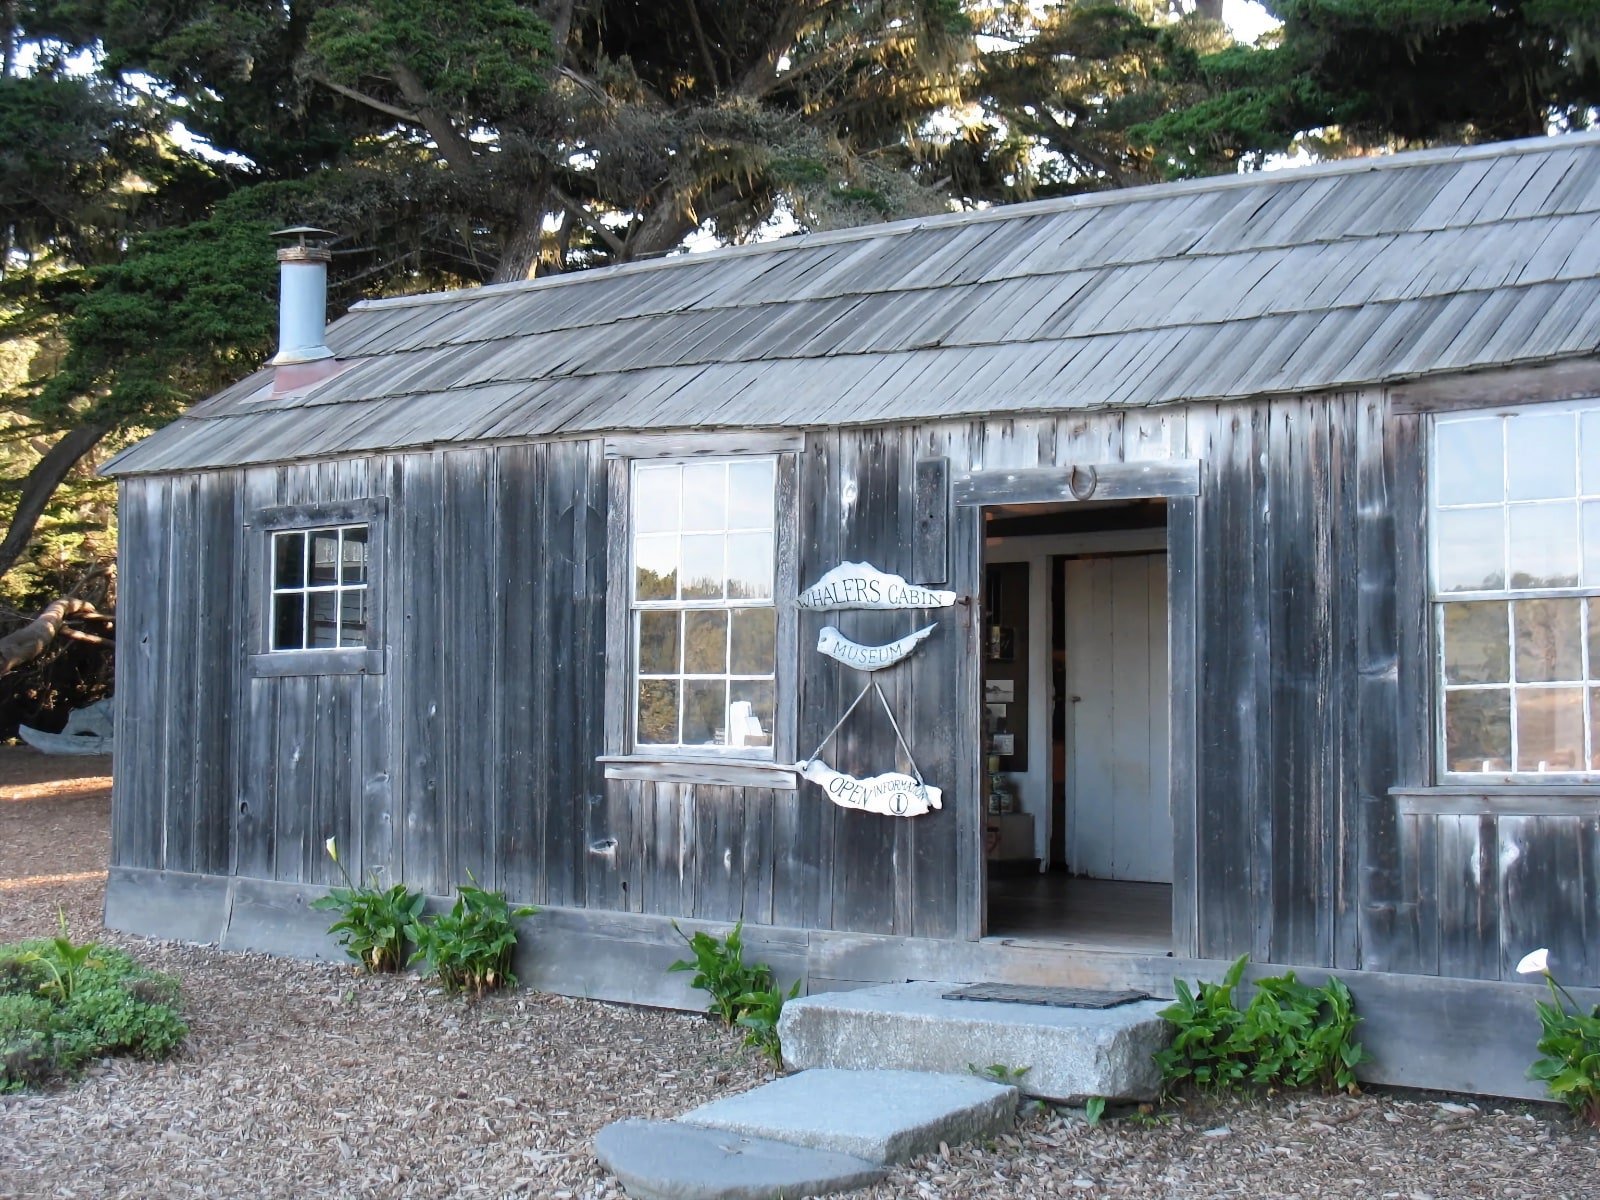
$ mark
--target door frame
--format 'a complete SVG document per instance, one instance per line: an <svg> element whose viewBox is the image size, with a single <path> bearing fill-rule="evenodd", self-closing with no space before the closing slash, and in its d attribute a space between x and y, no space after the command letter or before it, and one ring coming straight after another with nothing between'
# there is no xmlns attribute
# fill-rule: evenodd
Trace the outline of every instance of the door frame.
<svg viewBox="0 0 1600 1200"><path fill-rule="evenodd" d="M954 478L951 496L956 507L954 577L961 593L981 597L985 556L983 509L990 506L1118 500L1158 499L1166 501L1169 713L1169 795L1173 831L1172 914L1174 956L1198 956L1197 888L1198 747L1197 742L1198 621L1202 563L1199 552L1201 465L1196 459L1131 462L1083 462L1061 467L969 471ZM963 935L972 941L984 935L987 917L987 864L983 849L982 654L981 622L972 619L957 681L957 704L965 704L967 735L958 739L955 753L958 815L958 877Z"/></svg>

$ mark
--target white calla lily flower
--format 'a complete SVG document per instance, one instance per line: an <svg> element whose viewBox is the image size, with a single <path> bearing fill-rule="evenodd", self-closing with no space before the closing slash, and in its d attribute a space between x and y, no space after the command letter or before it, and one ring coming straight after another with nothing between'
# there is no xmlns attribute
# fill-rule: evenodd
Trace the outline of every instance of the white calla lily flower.
<svg viewBox="0 0 1600 1200"><path fill-rule="evenodd" d="M1549 952L1547 948L1540 948L1526 955L1520 960L1515 969L1518 974L1535 974L1548 973L1548 956Z"/></svg>
<svg viewBox="0 0 1600 1200"><path fill-rule="evenodd" d="M325 849L330 858L336 863L338 862L338 857L335 837L330 837L325 842Z"/></svg>

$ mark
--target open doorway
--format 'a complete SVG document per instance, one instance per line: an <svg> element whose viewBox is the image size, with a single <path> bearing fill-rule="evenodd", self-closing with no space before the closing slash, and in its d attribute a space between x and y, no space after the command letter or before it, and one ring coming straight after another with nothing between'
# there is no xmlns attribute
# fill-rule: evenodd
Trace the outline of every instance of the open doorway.
<svg viewBox="0 0 1600 1200"><path fill-rule="evenodd" d="M1003 939L1166 954L1172 947L1173 829L1170 810L1166 504L1162 499L985 507L984 535L983 742L988 935Z"/></svg>

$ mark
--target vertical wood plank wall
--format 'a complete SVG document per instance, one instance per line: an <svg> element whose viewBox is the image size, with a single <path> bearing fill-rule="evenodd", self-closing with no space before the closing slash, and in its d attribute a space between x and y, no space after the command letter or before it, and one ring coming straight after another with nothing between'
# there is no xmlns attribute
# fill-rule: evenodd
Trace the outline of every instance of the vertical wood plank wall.
<svg viewBox="0 0 1600 1200"><path fill-rule="evenodd" d="M840 811L804 785L798 791L603 780L608 472L598 440L443 450L123 482L115 865L317 884L336 881L322 842L335 835L352 870L375 868L437 894L472 876L531 903L946 939L977 936L983 909L972 606L925 613L801 614L798 751L809 755L855 694L861 677L814 652L818 628L832 622L860 642L888 641L933 618L939 629L884 687L924 777L946 790L943 810L911 821ZM798 464L802 586L845 558L979 595L978 510L927 511L941 458L955 471L1178 457L1202 462L1201 496L1173 507L1198 552L1193 627L1173 634L1197 659L1192 763L1172 762L1193 779L1192 849L1177 874L1183 935L1203 957L1499 979L1532 943L1559 945L1572 983L1600 984L1600 823L1592 806L1539 814L1404 811L1389 789L1428 783L1431 678L1423 574L1424 435L1420 417L1392 415L1379 391L1245 404L811 432ZM251 678L243 654L257 599L244 593L249 514L260 507L363 498L387 501L386 557L374 579L387 613L389 656L384 674ZM870 775L890 768L895 740L882 711L864 702L825 754L838 769Z"/></svg>

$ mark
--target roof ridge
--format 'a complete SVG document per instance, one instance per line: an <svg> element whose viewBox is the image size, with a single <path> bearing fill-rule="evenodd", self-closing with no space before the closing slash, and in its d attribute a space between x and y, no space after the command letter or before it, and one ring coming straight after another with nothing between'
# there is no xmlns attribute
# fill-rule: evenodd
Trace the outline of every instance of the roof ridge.
<svg viewBox="0 0 1600 1200"><path fill-rule="evenodd" d="M1406 151L1284 167L1255 172L1213 176L1007 204L798 235L698 252L673 253L660 257L527 280L358 301L349 312L372 311L469 301L572 285L589 280L618 277L689 264L905 235L927 229L992 223L1137 202L1152 198L1231 190L1367 172L1418 168L1447 163L1556 152L1571 147L1600 145L1600 129L1506 141Z"/></svg>

